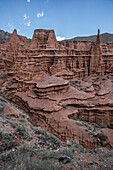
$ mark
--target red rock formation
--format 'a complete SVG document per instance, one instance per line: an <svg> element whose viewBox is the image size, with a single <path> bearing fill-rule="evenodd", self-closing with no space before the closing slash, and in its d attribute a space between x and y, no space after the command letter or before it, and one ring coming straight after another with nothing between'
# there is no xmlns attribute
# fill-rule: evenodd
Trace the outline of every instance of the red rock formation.
<svg viewBox="0 0 113 170"><path fill-rule="evenodd" d="M90 64L90 72L93 74L97 73L95 74L97 75L103 75L103 68L102 70L103 65L102 54L100 46L100 31L98 28L98 31L96 43L93 49L92 50L92 54Z"/></svg>
<svg viewBox="0 0 113 170"><path fill-rule="evenodd" d="M53 30L35 30L31 43L25 38L20 38L15 29L8 42L3 45L0 45L0 53L2 56L3 68L1 68L1 72L6 71L9 76L6 82L2 83L2 90L7 92L6 97L12 99L13 103L25 111L30 115L32 124L37 124L51 132L63 140L72 138L77 140L85 146L90 148L99 145L113 147L112 137L108 134L109 137L105 144L103 141L98 142L98 138L90 138L89 133L84 127L78 125L78 122L70 119L72 117L99 124L105 124L110 128L112 128L102 132L105 134L109 132L113 135L113 121L112 116L113 104L112 76L106 77L101 77L101 80L89 77L86 82L82 81L78 83L77 77L93 76L102 75L110 73L113 73L113 55L112 57L113 44L106 44L106 50L104 45L100 43L99 32L98 33L96 42L64 42L60 44L56 40L55 35ZM70 82L66 80L73 81L75 88L69 85ZM110 55L107 55L108 50Z"/></svg>
<svg viewBox="0 0 113 170"><path fill-rule="evenodd" d="M33 37L31 41L31 45L33 48L37 48L42 49L40 48L44 49L49 48L47 49L51 48L53 49L58 48L58 44L55 36L54 30L48 30L38 29L34 31L34 33Z"/></svg>
<svg viewBox="0 0 113 170"><path fill-rule="evenodd" d="M17 32L15 28L10 38L8 43L17 43L15 44L20 43L20 40L18 34L17 36Z"/></svg>

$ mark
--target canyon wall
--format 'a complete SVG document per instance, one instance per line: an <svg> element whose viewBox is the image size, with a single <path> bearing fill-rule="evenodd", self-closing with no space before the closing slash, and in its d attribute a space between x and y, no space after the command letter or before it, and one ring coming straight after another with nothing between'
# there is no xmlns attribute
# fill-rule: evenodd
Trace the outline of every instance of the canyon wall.
<svg viewBox="0 0 113 170"><path fill-rule="evenodd" d="M0 44L0 75L6 74L7 78L1 82L1 88L6 94L6 98L12 102L18 107L24 110L30 115L31 121L34 125L39 125L63 140L71 139L78 140L86 147L95 147L99 145L113 147L113 139L112 141L113 127L113 90L112 86L113 80L112 73L113 75L113 43L109 42L104 44L100 43L100 33L99 29L96 42L77 42L71 41L57 42L54 31L52 30L35 30L31 42L25 37L18 36L15 29L9 40L4 44ZM108 140L104 143L102 140L98 141L98 137L89 136L89 131L83 126L78 125L78 121L72 120L72 116L75 119L80 119L88 122L107 125L108 129L103 131L104 134L108 136ZM80 81L76 78L80 78L83 80ZM86 81L82 79L87 78Z"/></svg>

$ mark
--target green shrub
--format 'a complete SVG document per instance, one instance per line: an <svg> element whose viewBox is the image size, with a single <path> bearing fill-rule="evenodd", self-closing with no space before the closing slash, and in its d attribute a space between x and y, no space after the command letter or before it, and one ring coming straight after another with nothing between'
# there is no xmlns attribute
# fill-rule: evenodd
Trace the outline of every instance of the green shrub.
<svg viewBox="0 0 113 170"><path fill-rule="evenodd" d="M4 139L6 139L10 140L11 138L11 136L7 133L5 133Z"/></svg>
<svg viewBox="0 0 113 170"><path fill-rule="evenodd" d="M45 135L47 132L43 129L41 127L37 127L36 131L35 129L35 134L40 134Z"/></svg>
<svg viewBox="0 0 113 170"><path fill-rule="evenodd" d="M18 120L21 122L25 122L25 120L26 119L22 118Z"/></svg>
<svg viewBox="0 0 113 170"><path fill-rule="evenodd" d="M24 126L18 126L16 129L16 130L21 137L25 138L29 137L28 132L27 134L26 130Z"/></svg>
<svg viewBox="0 0 113 170"><path fill-rule="evenodd" d="M93 130L94 131L95 131L99 129L101 127L99 125L95 124L94 123Z"/></svg>
<svg viewBox="0 0 113 170"><path fill-rule="evenodd" d="M73 120L77 120L74 115L73 117L70 118Z"/></svg>
<svg viewBox="0 0 113 170"><path fill-rule="evenodd" d="M1 143L0 146L0 153L2 153L6 148L4 143Z"/></svg>
<svg viewBox="0 0 113 170"><path fill-rule="evenodd" d="M106 80L106 78L102 78L102 80Z"/></svg>
<svg viewBox="0 0 113 170"><path fill-rule="evenodd" d="M57 137L52 134L49 133L43 129L39 127L35 130L35 134L39 134L38 135L40 134L42 139L45 141L47 140L56 145L59 146L60 142L60 141Z"/></svg>
<svg viewBox="0 0 113 170"><path fill-rule="evenodd" d="M7 75L4 73L0 73L0 79L6 79Z"/></svg>
<svg viewBox="0 0 113 170"><path fill-rule="evenodd" d="M52 134L49 134L48 132L48 140L52 143L58 146L60 145L60 141L57 137Z"/></svg>
<svg viewBox="0 0 113 170"><path fill-rule="evenodd" d="M94 125L93 130L95 133L96 131L96 127Z"/></svg>
<svg viewBox="0 0 113 170"><path fill-rule="evenodd" d="M100 128L107 128L107 125L102 124L101 123Z"/></svg>
<svg viewBox="0 0 113 170"><path fill-rule="evenodd" d="M4 133L0 132L0 140L3 138L3 134Z"/></svg>
<svg viewBox="0 0 113 170"><path fill-rule="evenodd" d="M13 136L10 136L7 132L4 136L2 143L0 145L0 153L1 153L7 150L11 149L16 146L16 144L12 137Z"/></svg>
<svg viewBox="0 0 113 170"><path fill-rule="evenodd" d="M97 77L96 80L97 81L101 78Z"/></svg>
<svg viewBox="0 0 113 170"><path fill-rule="evenodd" d="M92 129L86 122L85 125L86 126L88 130L92 130Z"/></svg>
<svg viewBox="0 0 113 170"><path fill-rule="evenodd" d="M38 154L40 159L49 159L53 158L57 159L59 156L60 155L56 152L44 149L42 149L38 152L40 153Z"/></svg>
<svg viewBox="0 0 113 170"><path fill-rule="evenodd" d="M9 120L12 119L8 116L4 117Z"/></svg>
<svg viewBox="0 0 113 170"><path fill-rule="evenodd" d="M23 155L25 154L16 156L15 155L16 159L12 160L11 159L12 163L9 165L10 166L6 168L6 170L13 169L13 168L17 170L57 170L62 168L62 165L60 164L56 164L58 163L53 160L46 160L42 161L42 160L31 157L28 155Z"/></svg>
<svg viewBox="0 0 113 170"><path fill-rule="evenodd" d="M98 137L101 141L105 141L108 140L108 137L102 133L100 133L99 132Z"/></svg>
<svg viewBox="0 0 113 170"><path fill-rule="evenodd" d="M17 124L13 123L11 123L11 127L15 129L17 126Z"/></svg>
<svg viewBox="0 0 113 170"><path fill-rule="evenodd" d="M35 152L30 148L26 146L22 147L24 148L19 148L18 150L14 152L10 152L7 156L8 157L4 157L4 160L7 160L7 165L6 170L12 169L21 170L55 170L62 169L62 165L58 163L58 161L54 159L53 159L52 155L48 157L45 157L48 159L44 160L40 159L40 158L38 159L34 157L32 157ZM47 153L42 156L44 158L43 156L47 156L49 154L46 152ZM41 154L40 152L39 155Z"/></svg>
<svg viewBox="0 0 113 170"><path fill-rule="evenodd" d="M65 108L66 108L66 105L63 104L62 107Z"/></svg>
<svg viewBox="0 0 113 170"><path fill-rule="evenodd" d="M0 106L0 111L3 111L4 107L1 103Z"/></svg>
<svg viewBox="0 0 113 170"><path fill-rule="evenodd" d="M88 130L92 130L92 129L89 125Z"/></svg>
<svg viewBox="0 0 113 170"><path fill-rule="evenodd" d="M62 153L67 156L73 158L75 156L74 153L75 150L72 148L66 148Z"/></svg>

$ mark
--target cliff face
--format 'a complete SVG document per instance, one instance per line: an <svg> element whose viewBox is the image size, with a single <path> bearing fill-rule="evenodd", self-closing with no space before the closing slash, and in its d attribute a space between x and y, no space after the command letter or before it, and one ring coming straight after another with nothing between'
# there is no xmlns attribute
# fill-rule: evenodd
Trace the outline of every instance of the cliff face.
<svg viewBox="0 0 113 170"><path fill-rule="evenodd" d="M1 81L2 91L6 92L6 97L18 107L26 111L30 116L32 123L36 125L38 124L63 140L71 139L77 140L86 147L95 147L99 145L113 147L113 142L112 138L113 134L113 111L113 99L112 95L113 91L112 87L113 77L112 79L113 67L113 43L101 44L99 30L98 33L96 42L68 42L58 43L56 40L55 34L53 30L35 30L31 43L27 38L18 36L15 29L9 40L4 44L0 44L0 61L1 59L0 71L1 75L5 73L8 78ZM98 134L96 138L89 135L84 126L79 126L77 121L72 120L72 116L75 119L81 119L92 123L103 124L110 127L102 132L109 137L106 141L98 140ZM81 80L78 78L85 78L85 80ZM102 76L99 78L97 80L97 76ZM102 119L104 115L105 119Z"/></svg>
<svg viewBox="0 0 113 170"><path fill-rule="evenodd" d="M40 62L42 66L42 70L45 71L50 74L50 75L55 74L52 68L50 68L53 64L58 63L60 63L60 64L57 68L57 73L58 75L63 77L72 78L72 74L76 77L82 77L95 74L98 75L103 75L108 73L112 73L113 67L113 43L110 42L105 44L106 43L102 44L100 42L100 34L98 33L96 42L77 42L73 41L58 43L57 41L53 30L35 30L34 33L31 43L26 37L18 36L16 30L15 30L8 41L4 44L0 46L0 54L4 56L7 56L5 61L7 66L8 64L9 66L8 70L10 67L9 63L7 64L7 58L10 58L10 62L16 58L15 56L20 57L18 56L24 57L29 56L39 56L36 59L39 64ZM61 70L61 64L62 63L56 60L62 60L63 66L63 70ZM40 56L42 59L39 61ZM71 76L70 73L67 72L72 72ZM64 73L68 75L65 75L64 77Z"/></svg>

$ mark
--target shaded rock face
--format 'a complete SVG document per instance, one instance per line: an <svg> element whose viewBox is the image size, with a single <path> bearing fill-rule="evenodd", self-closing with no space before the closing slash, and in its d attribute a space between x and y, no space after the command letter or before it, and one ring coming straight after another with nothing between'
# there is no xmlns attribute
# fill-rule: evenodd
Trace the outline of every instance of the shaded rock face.
<svg viewBox="0 0 113 170"><path fill-rule="evenodd" d="M88 148L98 147L98 145L107 146L111 148L113 147L113 108L113 99L112 95L113 91L112 86L113 79L112 75L113 63L113 43L101 44L99 30L98 33L96 42L68 42L58 43L56 40L55 34L53 30L35 30L31 43L27 38L18 36L15 29L9 40L4 44L0 44L0 53L1 57L0 72L1 74L6 73L8 78L1 80L2 91L6 92L6 97L18 107L22 109L29 114L31 121L34 125L39 125L54 134L62 140L72 139L77 140L83 145ZM85 126L80 126L80 122L72 120L72 116L75 119L80 119L89 122L99 124L104 124L110 128L103 130L103 134L108 136L105 141L100 140L97 135L96 139L88 130ZM101 130L97 130L99 134ZM92 124L90 128L93 129Z"/></svg>
<svg viewBox="0 0 113 170"><path fill-rule="evenodd" d="M11 34L2 30L0 30L0 44L3 44L8 41L11 35Z"/></svg>

